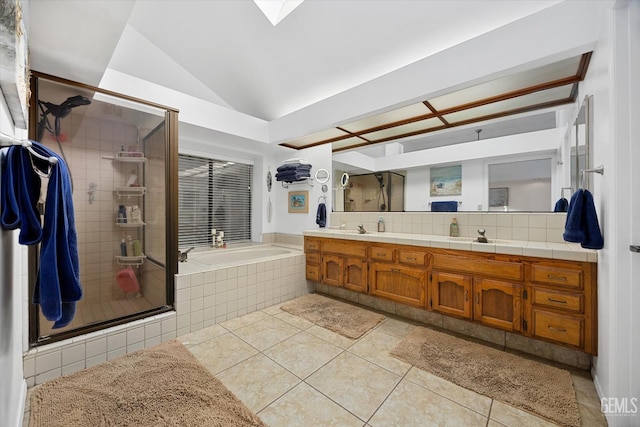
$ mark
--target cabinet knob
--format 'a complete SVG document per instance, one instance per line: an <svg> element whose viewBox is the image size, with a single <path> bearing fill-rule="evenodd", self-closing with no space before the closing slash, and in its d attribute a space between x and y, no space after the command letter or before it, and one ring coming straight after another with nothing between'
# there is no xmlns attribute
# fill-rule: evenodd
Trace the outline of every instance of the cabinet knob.
<svg viewBox="0 0 640 427"><path fill-rule="evenodd" d="M468 300L468 290L465 290L464 295L464 299L466 303Z"/></svg>

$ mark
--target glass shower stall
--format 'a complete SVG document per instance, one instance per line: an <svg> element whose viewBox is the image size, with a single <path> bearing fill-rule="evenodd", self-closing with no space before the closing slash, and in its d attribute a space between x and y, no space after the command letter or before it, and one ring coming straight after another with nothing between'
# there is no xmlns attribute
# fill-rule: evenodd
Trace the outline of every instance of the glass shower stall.
<svg viewBox="0 0 640 427"><path fill-rule="evenodd" d="M37 304L29 304L31 345L41 345L171 310L174 302L174 276L177 270L176 250L177 240L177 110L40 73L34 72L32 76L29 129L29 139L38 141L61 156L68 166L72 185L81 283L84 297L76 304L76 313L70 324L58 329L42 315ZM32 247L30 253L30 293L32 296L39 266L39 247ZM47 206L43 204L40 212L46 211Z"/></svg>

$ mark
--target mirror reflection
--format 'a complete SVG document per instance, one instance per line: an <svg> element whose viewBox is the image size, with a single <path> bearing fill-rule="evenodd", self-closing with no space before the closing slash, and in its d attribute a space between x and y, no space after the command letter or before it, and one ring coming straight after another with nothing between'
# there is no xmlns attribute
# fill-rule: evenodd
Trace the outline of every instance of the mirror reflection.
<svg viewBox="0 0 640 427"><path fill-rule="evenodd" d="M334 186L334 211L374 212L379 211L431 211L433 202L457 203L457 211L476 212L555 212L561 198L569 199L579 184L579 171L589 166L590 139L589 134L589 96L580 105L572 104L564 110L530 114L519 117L485 122L477 129L478 124L399 142L363 147L353 150L337 152L333 154L333 176L339 177L346 171L354 181L343 190L339 184ZM458 167L460 172L459 186L461 191L442 194L433 191L433 177L442 169ZM402 185L378 181L376 175L402 177ZM563 127L567 122L573 125Z"/></svg>

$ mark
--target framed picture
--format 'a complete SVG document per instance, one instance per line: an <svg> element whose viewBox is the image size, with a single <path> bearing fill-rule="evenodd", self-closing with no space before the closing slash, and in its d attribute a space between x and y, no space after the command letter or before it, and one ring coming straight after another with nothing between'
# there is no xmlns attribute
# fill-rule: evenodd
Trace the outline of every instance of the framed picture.
<svg viewBox="0 0 640 427"><path fill-rule="evenodd" d="M309 210L308 191L292 191L288 193L288 213L308 213Z"/></svg>
<svg viewBox="0 0 640 427"><path fill-rule="evenodd" d="M460 195L462 194L461 165L456 166L442 167L432 167L430 170L430 196L443 196Z"/></svg>
<svg viewBox="0 0 640 427"><path fill-rule="evenodd" d="M489 207L499 207L508 206L508 188L504 187L505 188L489 188Z"/></svg>

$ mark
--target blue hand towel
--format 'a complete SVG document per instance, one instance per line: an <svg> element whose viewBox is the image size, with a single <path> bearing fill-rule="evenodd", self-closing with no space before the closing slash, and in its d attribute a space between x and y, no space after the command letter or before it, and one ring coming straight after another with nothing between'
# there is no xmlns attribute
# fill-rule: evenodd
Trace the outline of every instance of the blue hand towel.
<svg viewBox="0 0 640 427"><path fill-rule="evenodd" d="M320 228L322 228L326 227L326 207L325 203L319 203L316 216L316 224L318 224Z"/></svg>
<svg viewBox="0 0 640 427"><path fill-rule="evenodd" d="M599 225L592 195L588 190L584 190L583 211L582 218L583 230L585 234L585 238L581 243L582 248L595 249L602 249L604 244L603 237L601 233Z"/></svg>
<svg viewBox="0 0 640 427"><path fill-rule="evenodd" d="M2 170L2 188L1 201L2 205L1 224L4 229L13 230L20 228L19 243L25 245L32 245L40 242L42 238L42 229L36 205L39 198L41 185L40 179L33 172L29 157L23 148L18 146L12 146L6 152L6 156Z"/></svg>
<svg viewBox="0 0 640 427"><path fill-rule="evenodd" d="M568 202L566 198L562 197L556 202L556 203L554 207L554 212L567 212L569 203Z"/></svg>
<svg viewBox="0 0 640 427"><path fill-rule="evenodd" d="M458 202L456 201L442 201L440 202L431 202L431 212L457 212L458 206Z"/></svg>
<svg viewBox="0 0 640 427"><path fill-rule="evenodd" d="M583 204L583 189L578 189L572 196L569 204L565 224L565 230L563 234L564 241L580 243L585 240L585 234L582 226Z"/></svg>

